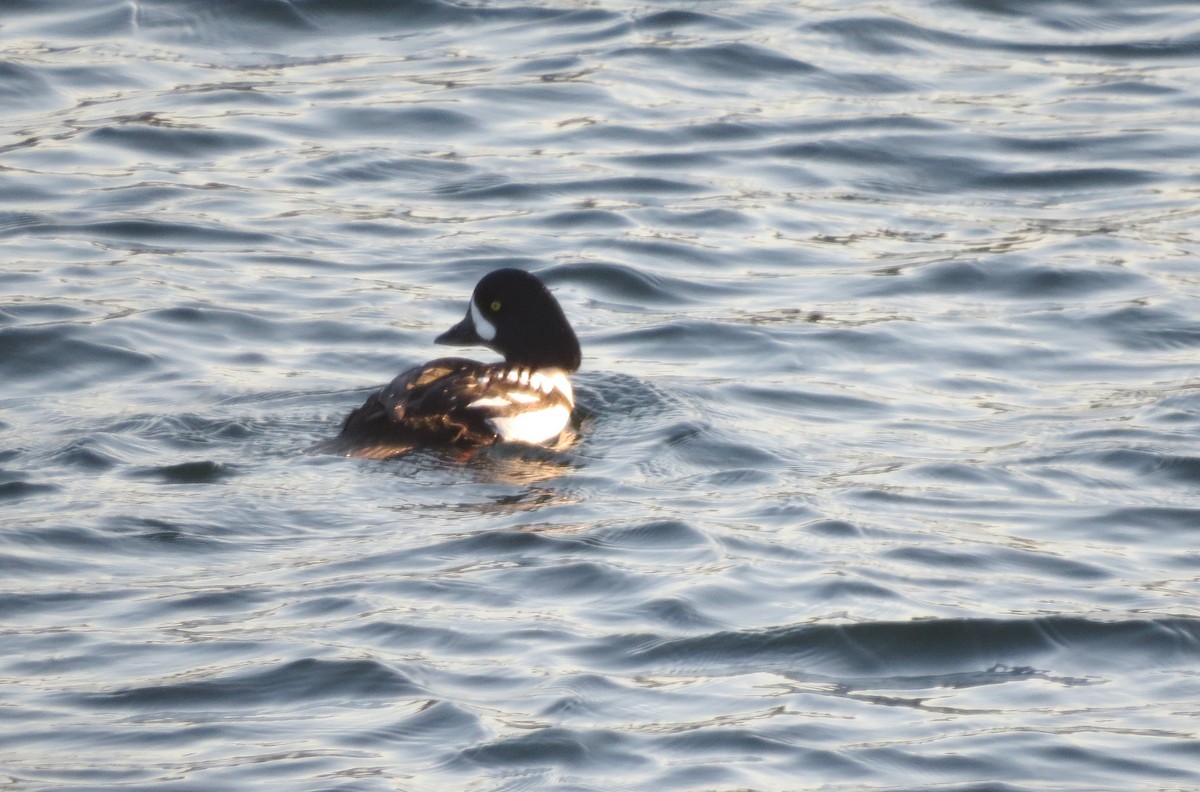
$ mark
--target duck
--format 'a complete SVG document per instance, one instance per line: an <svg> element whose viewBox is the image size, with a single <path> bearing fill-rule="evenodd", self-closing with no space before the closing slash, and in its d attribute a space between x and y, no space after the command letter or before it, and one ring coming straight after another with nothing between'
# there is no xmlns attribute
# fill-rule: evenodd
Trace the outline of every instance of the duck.
<svg viewBox="0 0 1200 792"><path fill-rule="evenodd" d="M557 299L534 273L508 267L484 274L475 287L463 319L433 340L437 344L456 346L484 346L502 355L503 362L486 363L460 357L441 357L403 371L344 418L339 435L321 446L320 451L351 457L383 459L401 456L419 447L439 446L474 449L497 443L551 444L567 429L576 403L570 377L582 365L579 342Z"/></svg>

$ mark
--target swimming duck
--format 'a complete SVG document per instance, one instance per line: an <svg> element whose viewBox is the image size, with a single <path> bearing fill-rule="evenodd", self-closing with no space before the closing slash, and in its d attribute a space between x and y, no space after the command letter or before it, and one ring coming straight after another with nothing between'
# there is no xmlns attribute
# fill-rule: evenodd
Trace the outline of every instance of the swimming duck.
<svg viewBox="0 0 1200 792"><path fill-rule="evenodd" d="M557 300L534 274L515 269L499 269L485 275L476 285L464 318L435 339L435 343L458 346L484 345L504 356L503 363L483 363L459 357L439 358L402 372L389 385L374 393L345 419L339 435L324 445L320 450L352 457L383 458L398 456L419 446L438 445L477 447L503 441L542 444L555 440L568 425L575 398L568 375L580 367L581 353L578 341Z"/></svg>

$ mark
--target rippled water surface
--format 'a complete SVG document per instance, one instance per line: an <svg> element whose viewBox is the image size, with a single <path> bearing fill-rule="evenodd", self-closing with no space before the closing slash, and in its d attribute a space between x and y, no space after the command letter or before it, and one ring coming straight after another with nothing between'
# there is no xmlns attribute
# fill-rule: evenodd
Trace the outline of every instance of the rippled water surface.
<svg viewBox="0 0 1200 792"><path fill-rule="evenodd" d="M1190 789L1200 786L1200 19L1186 1L665 2L21 0L0 13L0 785L7 789L303 790ZM385 463L304 453L370 392L403 368L443 353L431 339L459 318L477 277L501 265L537 271L559 296L584 345L577 438L565 449L493 448L466 460L433 449Z"/></svg>

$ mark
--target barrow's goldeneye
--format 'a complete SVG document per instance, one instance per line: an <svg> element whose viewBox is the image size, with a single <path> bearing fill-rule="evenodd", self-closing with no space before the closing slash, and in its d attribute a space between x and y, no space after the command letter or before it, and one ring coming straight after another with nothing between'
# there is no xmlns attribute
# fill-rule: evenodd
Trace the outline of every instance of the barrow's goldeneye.
<svg viewBox="0 0 1200 792"><path fill-rule="evenodd" d="M435 339L435 343L460 346L485 345L504 356L503 363L482 363L459 357L440 358L402 372L389 385L369 396L364 404L347 416L338 435L318 449L352 457L389 458L426 445L484 446L501 440L538 444L556 439L568 424L574 405L573 389L567 375L579 368L582 359L578 341L557 300L535 275L516 269L499 269L484 276L475 287L465 318Z"/></svg>

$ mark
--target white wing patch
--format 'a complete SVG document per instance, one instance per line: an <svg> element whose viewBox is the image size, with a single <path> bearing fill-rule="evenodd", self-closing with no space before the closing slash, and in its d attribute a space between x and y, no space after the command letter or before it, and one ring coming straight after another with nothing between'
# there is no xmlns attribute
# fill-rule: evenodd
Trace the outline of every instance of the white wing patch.
<svg viewBox="0 0 1200 792"><path fill-rule="evenodd" d="M510 402L517 403L528 404L541 401L541 397L533 394L519 391L512 391L507 394L506 397Z"/></svg>
<svg viewBox="0 0 1200 792"><path fill-rule="evenodd" d="M510 407L517 404L528 404L540 401L540 397L533 394L517 391L512 391L502 396L492 396L482 397L471 402L466 407L470 409L496 407Z"/></svg>
<svg viewBox="0 0 1200 792"><path fill-rule="evenodd" d="M513 402L508 398L500 396L494 396L490 397L483 397L470 402L467 406L468 409L484 408L489 407L506 407L511 406Z"/></svg>
<svg viewBox="0 0 1200 792"><path fill-rule="evenodd" d="M565 406L557 405L545 409L525 412L512 416L498 416L487 419L489 424L503 440L535 444L544 442L559 435L568 423L570 412Z"/></svg>

